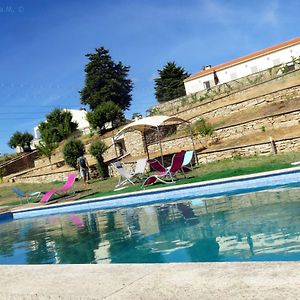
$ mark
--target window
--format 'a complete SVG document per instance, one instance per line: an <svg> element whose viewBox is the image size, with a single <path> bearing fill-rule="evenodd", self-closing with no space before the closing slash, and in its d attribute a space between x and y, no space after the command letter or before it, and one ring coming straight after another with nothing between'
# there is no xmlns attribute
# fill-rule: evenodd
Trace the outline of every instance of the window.
<svg viewBox="0 0 300 300"><path fill-rule="evenodd" d="M207 89L211 87L210 82L211 81L207 81L203 82L203 85L205 89Z"/></svg>

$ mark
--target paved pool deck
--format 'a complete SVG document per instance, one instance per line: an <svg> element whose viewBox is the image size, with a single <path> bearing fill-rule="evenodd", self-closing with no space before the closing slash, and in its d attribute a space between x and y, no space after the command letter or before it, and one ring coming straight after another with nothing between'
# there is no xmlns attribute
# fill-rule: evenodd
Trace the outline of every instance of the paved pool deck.
<svg viewBox="0 0 300 300"><path fill-rule="evenodd" d="M270 263L258 262L256 263L204 263L172 264L129 264L119 265L115 264L89 265L32 265L0 266L0 299L113 299L161 299L269 299L300 299L300 262L274 262Z"/></svg>

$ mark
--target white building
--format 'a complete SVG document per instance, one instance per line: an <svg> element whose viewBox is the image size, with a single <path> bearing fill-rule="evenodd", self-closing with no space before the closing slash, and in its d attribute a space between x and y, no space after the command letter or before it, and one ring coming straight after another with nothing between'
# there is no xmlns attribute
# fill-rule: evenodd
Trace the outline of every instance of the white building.
<svg viewBox="0 0 300 300"><path fill-rule="evenodd" d="M270 47L224 63L213 67L209 66L204 67L202 71L192 75L184 80L185 89L187 94L198 92L216 85L228 82L271 68L271 67L291 62L293 57L300 57L300 38L295 38L295 39ZM293 67L292 63L290 67Z"/></svg>
<svg viewBox="0 0 300 300"><path fill-rule="evenodd" d="M87 113L84 109L77 110L75 109L63 109L63 111L69 111L72 115L72 122L76 122L78 125L77 130L78 130L83 133L81 134L86 134L90 133L90 127L89 122L88 122L86 117ZM35 140L39 140L40 136L40 133L38 129L39 125L35 127L34 128L34 138Z"/></svg>

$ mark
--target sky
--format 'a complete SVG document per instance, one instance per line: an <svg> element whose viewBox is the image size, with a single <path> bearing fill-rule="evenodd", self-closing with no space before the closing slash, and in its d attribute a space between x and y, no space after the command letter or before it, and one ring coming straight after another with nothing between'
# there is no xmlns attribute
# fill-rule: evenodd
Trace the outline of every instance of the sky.
<svg viewBox="0 0 300 300"><path fill-rule="evenodd" d="M130 120L133 113L140 113L145 116L146 110L157 103L154 94L154 79L167 62L174 62L191 74L200 71L205 64L216 65L300 36L299 18L300 0L188 0L4 0L0 0L0 154L15 152L6 145L15 131L27 131L33 134L33 128L46 118L44 117L55 108L79 109L81 107L79 91L83 88L85 76L84 69L87 61L85 54L94 52L95 48L102 47L107 48L115 62L121 61L123 65L130 66L129 78L133 81L132 102L130 109L124 113Z"/></svg>

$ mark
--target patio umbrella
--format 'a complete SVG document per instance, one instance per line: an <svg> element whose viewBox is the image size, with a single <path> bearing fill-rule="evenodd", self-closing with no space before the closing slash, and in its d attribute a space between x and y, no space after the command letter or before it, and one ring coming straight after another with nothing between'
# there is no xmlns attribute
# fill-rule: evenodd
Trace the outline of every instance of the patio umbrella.
<svg viewBox="0 0 300 300"><path fill-rule="evenodd" d="M175 125L183 123L185 123L189 126L190 130L190 134L192 141L194 153L195 153L195 147L190 125L190 122L187 121L181 118L172 116L166 116L160 115L158 116L152 116L143 118L133 122L125 126L118 132L114 138L114 140L116 140L122 135L126 132L137 130L141 132L143 134L145 142L146 150L148 158L149 160L149 156L147 142L145 136L145 132L150 129L152 129L156 131L156 135L157 135L160 148L162 164L163 164L163 153L161 140L160 129L162 126L169 125Z"/></svg>

